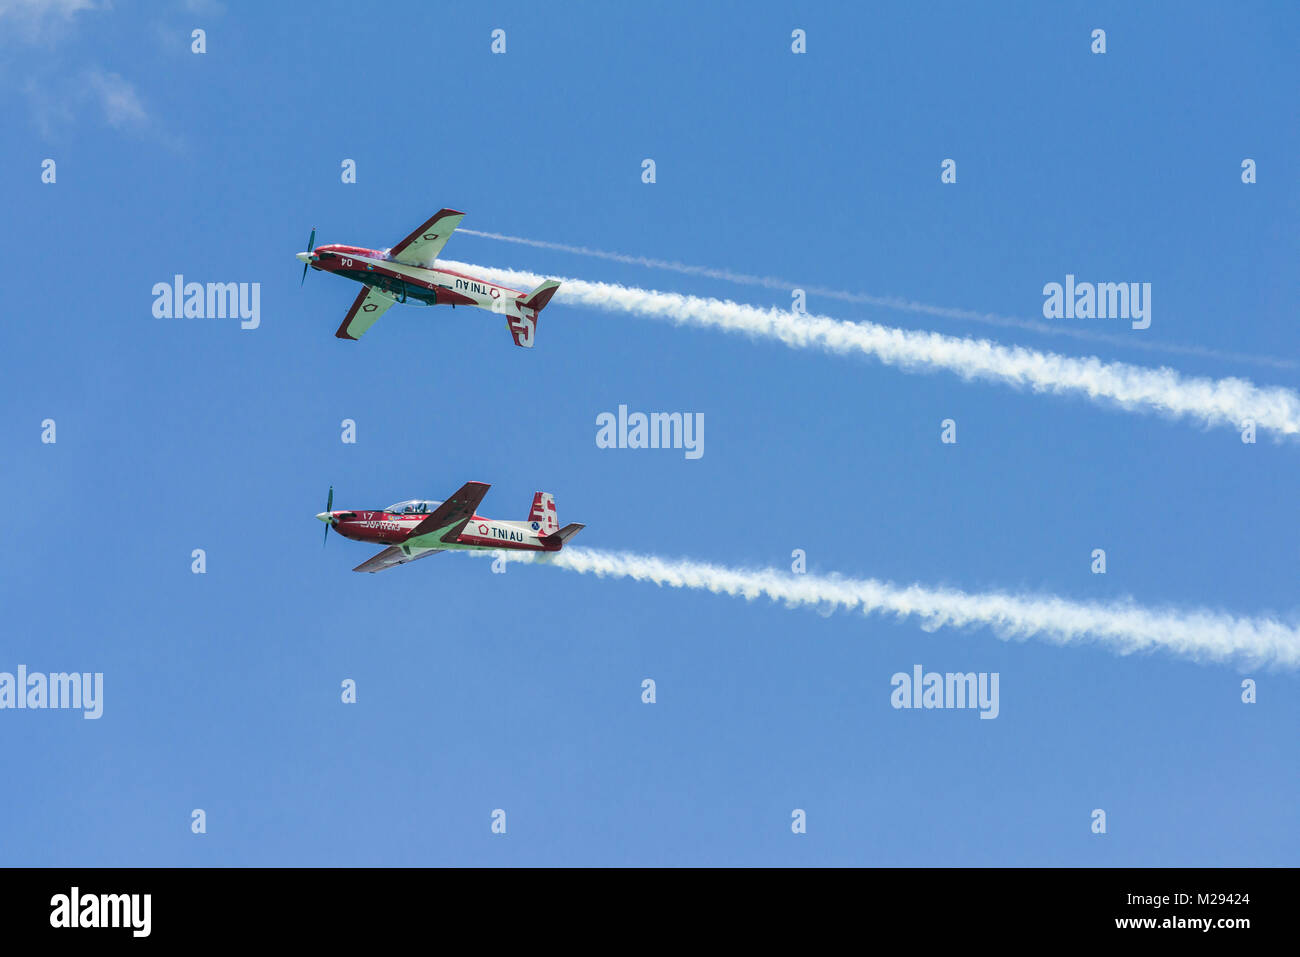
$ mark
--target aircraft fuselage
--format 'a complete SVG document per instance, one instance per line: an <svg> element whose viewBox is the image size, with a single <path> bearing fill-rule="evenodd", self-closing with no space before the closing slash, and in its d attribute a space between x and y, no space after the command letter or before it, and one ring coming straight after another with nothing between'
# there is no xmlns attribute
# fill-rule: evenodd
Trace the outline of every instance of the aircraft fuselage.
<svg viewBox="0 0 1300 957"><path fill-rule="evenodd" d="M411 532L428 516L424 514L396 514L384 511L333 511L325 514L336 532L353 540L382 545L404 545L419 549L512 549L538 551L559 551L561 546L543 544L539 530L532 527L537 523L494 520L475 515L466 525L457 539L451 542L443 541L444 528L411 538Z"/></svg>
<svg viewBox="0 0 1300 957"><path fill-rule="evenodd" d="M513 317L520 314L519 298L524 292L488 280L441 268L429 268L396 261L388 258L385 251L342 245L322 245L310 253L308 263L313 269L330 273L382 290L399 303L470 305Z"/></svg>

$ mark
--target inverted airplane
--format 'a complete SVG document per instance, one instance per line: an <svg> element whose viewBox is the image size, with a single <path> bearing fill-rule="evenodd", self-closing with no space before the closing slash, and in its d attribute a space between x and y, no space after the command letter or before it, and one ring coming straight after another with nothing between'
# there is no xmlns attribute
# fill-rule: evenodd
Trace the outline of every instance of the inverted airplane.
<svg viewBox="0 0 1300 957"><path fill-rule="evenodd" d="M516 345L527 348L534 346L538 316L561 283L548 279L529 293L437 266L436 259L454 230L458 227L465 214L444 208L397 244L386 251L334 244L314 247L316 229L312 229L307 251L295 254L304 263L303 280L309 267L359 282L366 286L353 303L336 334L336 338L357 340L395 303L468 305L483 308L503 315Z"/></svg>
<svg viewBox="0 0 1300 957"><path fill-rule="evenodd" d="M365 542L384 544L388 547L354 569L358 572L377 572L447 550L516 550L540 552L557 552L585 526L574 522L560 528L553 494L536 492L527 521L520 522L486 519L475 512L490 486L480 482L468 482L445 502L417 500L400 502L378 511L332 511L333 490L331 485L326 510L315 517L326 523L326 540L331 527L347 538Z"/></svg>

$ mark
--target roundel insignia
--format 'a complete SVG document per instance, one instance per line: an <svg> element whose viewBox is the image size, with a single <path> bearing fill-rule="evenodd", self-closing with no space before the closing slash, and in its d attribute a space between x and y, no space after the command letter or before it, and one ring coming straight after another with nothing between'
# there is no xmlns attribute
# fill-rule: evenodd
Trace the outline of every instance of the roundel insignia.
<svg viewBox="0 0 1300 957"><path fill-rule="evenodd" d="M531 527L533 531L539 530L540 524L535 521L531 523Z"/></svg>
<svg viewBox="0 0 1300 957"><path fill-rule="evenodd" d="M495 299L499 297L500 293L497 288L494 287L490 289L490 293L491 297Z"/></svg>
<svg viewBox="0 0 1300 957"><path fill-rule="evenodd" d="M373 312L378 306L374 303L367 303L363 305L362 310L365 312Z"/></svg>
<svg viewBox="0 0 1300 957"><path fill-rule="evenodd" d="M488 528L485 524L480 524L478 527L481 534L487 534Z"/></svg>
<svg viewBox="0 0 1300 957"><path fill-rule="evenodd" d="M438 234L434 233L427 233L422 235L422 239L429 241L434 241L438 239Z"/></svg>

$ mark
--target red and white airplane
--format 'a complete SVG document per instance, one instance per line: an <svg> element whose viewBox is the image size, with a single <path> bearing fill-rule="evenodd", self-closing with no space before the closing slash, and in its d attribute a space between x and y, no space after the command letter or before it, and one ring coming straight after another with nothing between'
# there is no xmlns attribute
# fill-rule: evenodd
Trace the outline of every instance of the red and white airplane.
<svg viewBox="0 0 1300 957"><path fill-rule="evenodd" d="M414 500L400 502L380 511L332 511L333 490L331 485L326 510L315 517L326 523L325 538L332 527L345 537L360 541L388 545L385 549L355 568L356 572L376 572L447 550L495 550L508 549L541 552L559 552L566 542L585 527L574 522L560 529L553 494L541 492L535 494L528 519L522 522L491 520L474 513L490 486L479 482L468 482L445 502Z"/></svg>
<svg viewBox="0 0 1300 957"><path fill-rule="evenodd" d="M304 264L303 279L309 267L360 282L366 287L357 297L335 335L339 338L357 340L394 303L469 305L488 309L504 316L516 345L530 349L534 345L538 313L545 307L561 283L549 279L528 293L436 266L436 258L465 215L452 209L442 209L391 249L381 250L334 244L313 248L316 230L312 229L307 251L295 254Z"/></svg>

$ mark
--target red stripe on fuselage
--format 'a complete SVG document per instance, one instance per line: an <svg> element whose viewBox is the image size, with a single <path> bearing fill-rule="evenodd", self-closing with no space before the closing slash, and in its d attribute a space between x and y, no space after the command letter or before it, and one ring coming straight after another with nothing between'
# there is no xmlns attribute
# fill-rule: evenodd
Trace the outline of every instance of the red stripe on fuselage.
<svg viewBox="0 0 1300 957"><path fill-rule="evenodd" d="M522 543L511 543L496 539L486 538L466 533L462 533L457 540L458 544L470 545L493 549L543 551L547 549L540 545Z"/></svg>
<svg viewBox="0 0 1300 957"><path fill-rule="evenodd" d="M444 274L490 286L496 286L501 289L519 294L524 292L498 283L491 282L483 278L461 273L438 266L437 271Z"/></svg>
<svg viewBox="0 0 1300 957"><path fill-rule="evenodd" d="M429 274L429 278L416 278L381 264L385 261L382 252L354 247L330 246L316 249L323 257L310 264L316 269L332 273L355 272L382 276L437 291L440 304L447 303L479 305L477 301L449 287L433 281L436 274L447 275L488 286L493 286L521 296L522 291L477 277L441 268L434 269L401 263L405 269ZM355 263L347 267L340 262L341 257L351 257L363 256L377 260L379 264ZM346 275L342 278L353 278Z"/></svg>
<svg viewBox="0 0 1300 957"><path fill-rule="evenodd" d="M413 516L374 511L356 512L357 518L337 521L333 526L336 532L349 539L375 544L400 544L408 539L415 525L404 524L402 520L409 521ZM505 543L491 539L462 535L459 541L466 544L489 543L492 547L541 550L535 546ZM399 525L399 528L377 528L372 525L376 522ZM480 522L493 521L474 514L469 521ZM428 515L416 515L422 521Z"/></svg>

